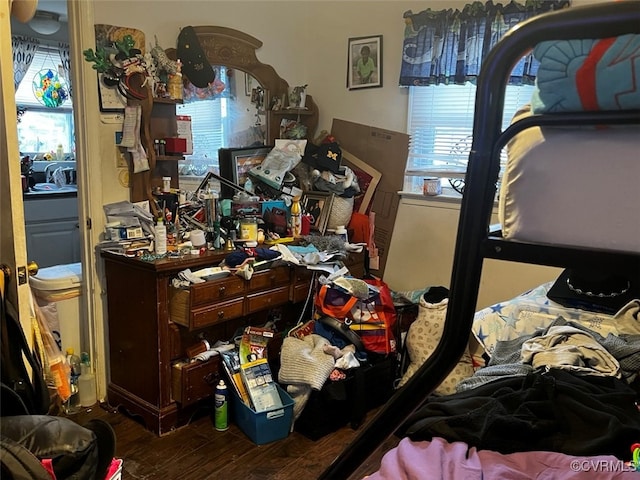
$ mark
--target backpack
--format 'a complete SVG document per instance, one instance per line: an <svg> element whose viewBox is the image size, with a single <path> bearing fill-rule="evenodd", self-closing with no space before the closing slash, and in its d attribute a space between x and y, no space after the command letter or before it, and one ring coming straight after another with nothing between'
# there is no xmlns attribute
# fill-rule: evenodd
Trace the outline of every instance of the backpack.
<svg viewBox="0 0 640 480"><path fill-rule="evenodd" d="M32 414L39 415L47 414L50 402L47 385L44 378L42 366L38 357L29 347L17 314L13 306L6 299L3 292L0 304L1 321L0 330L0 367L1 373L0 380L1 384L0 393L0 416ZM32 378L30 378L24 361L25 357L32 370Z"/></svg>

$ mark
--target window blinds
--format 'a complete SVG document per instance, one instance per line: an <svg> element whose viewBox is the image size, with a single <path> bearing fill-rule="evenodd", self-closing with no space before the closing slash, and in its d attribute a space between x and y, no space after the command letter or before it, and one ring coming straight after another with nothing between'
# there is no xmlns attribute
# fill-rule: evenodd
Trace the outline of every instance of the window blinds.
<svg viewBox="0 0 640 480"><path fill-rule="evenodd" d="M472 84L468 83L464 85L436 85L425 87L410 87L408 118L408 130L410 137L409 153L405 175L405 190L419 192L422 188L422 179L427 176L435 176L447 178L464 178L471 144L476 87ZM503 128L507 127L518 108L530 101L534 87L529 85L509 85L506 90L503 123Z"/></svg>

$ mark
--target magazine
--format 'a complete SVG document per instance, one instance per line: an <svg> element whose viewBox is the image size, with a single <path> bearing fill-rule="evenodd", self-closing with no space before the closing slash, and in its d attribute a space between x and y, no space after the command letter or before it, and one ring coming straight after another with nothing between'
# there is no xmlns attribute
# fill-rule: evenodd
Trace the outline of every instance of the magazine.
<svg viewBox="0 0 640 480"><path fill-rule="evenodd" d="M239 355L237 350L229 350L220 352L222 359L222 364L226 372L230 382L239 398L248 406L251 406L251 401L240 373L240 362Z"/></svg>
<svg viewBox="0 0 640 480"><path fill-rule="evenodd" d="M254 411L258 413L283 406L282 401L268 363L265 358L261 358L254 361L240 365L240 371L253 406Z"/></svg>

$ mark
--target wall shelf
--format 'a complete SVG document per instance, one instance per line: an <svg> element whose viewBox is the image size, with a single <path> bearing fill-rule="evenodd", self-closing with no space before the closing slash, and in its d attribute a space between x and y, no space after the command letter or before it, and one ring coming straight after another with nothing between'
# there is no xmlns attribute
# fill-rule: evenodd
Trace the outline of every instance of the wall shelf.
<svg viewBox="0 0 640 480"><path fill-rule="evenodd" d="M178 161L185 158L181 155L157 155L154 150L154 139L177 137L177 127L175 106L182 103L182 100L167 98L153 98L151 90L148 85L146 88L147 98L139 100L129 100L129 105L140 105L142 109L142 117L140 129L141 142L146 151L150 170L134 174L132 162L130 162L130 201L135 202L148 200L153 214L158 216L157 206L152 192L163 186L163 177L171 177L171 188L179 188Z"/></svg>

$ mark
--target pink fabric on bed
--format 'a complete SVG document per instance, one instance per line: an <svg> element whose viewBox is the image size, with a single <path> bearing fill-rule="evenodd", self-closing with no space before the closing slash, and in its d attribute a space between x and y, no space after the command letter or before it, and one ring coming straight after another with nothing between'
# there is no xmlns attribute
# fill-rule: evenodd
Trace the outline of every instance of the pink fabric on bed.
<svg viewBox="0 0 640 480"><path fill-rule="evenodd" d="M405 438L399 442L398 446L385 454L378 472L366 477L367 480L424 480L437 479L466 480L497 479L524 480L528 479L547 480L567 479L571 480L612 479L618 480L627 479L640 479L640 472L636 472L613 456L578 457L552 452L521 452L504 455L496 452L468 447L466 443L460 442L449 443L441 438L435 438L430 442L425 441L413 442Z"/></svg>

